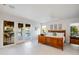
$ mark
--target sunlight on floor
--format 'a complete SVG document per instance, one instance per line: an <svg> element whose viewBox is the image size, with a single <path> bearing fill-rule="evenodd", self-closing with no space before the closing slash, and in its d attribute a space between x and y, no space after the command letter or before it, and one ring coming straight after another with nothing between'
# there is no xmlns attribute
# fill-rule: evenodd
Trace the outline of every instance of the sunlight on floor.
<svg viewBox="0 0 79 59"><path fill-rule="evenodd" d="M32 48L33 47L32 42L28 41L30 42L24 43L24 45L28 48Z"/></svg>

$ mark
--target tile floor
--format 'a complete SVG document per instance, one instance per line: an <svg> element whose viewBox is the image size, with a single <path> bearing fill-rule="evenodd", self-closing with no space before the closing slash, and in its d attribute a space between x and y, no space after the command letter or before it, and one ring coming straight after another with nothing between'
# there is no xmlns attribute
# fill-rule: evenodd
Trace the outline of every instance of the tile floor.
<svg viewBox="0 0 79 59"><path fill-rule="evenodd" d="M0 48L0 55L79 55L79 46L71 45L68 44L64 46L64 51L61 50L53 47L41 44L39 44L36 42L32 41L28 41L28 42L22 44L18 44L18 45L5 48Z"/></svg>

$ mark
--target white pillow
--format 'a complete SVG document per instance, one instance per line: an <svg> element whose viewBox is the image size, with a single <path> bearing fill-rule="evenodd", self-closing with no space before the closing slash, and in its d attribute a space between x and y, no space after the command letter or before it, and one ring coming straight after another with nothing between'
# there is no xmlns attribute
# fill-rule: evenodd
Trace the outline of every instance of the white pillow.
<svg viewBox="0 0 79 59"><path fill-rule="evenodd" d="M64 33L57 33L57 36L62 37L64 37Z"/></svg>
<svg viewBox="0 0 79 59"><path fill-rule="evenodd" d="M47 36L53 36L53 33L49 33L51 32L47 33Z"/></svg>

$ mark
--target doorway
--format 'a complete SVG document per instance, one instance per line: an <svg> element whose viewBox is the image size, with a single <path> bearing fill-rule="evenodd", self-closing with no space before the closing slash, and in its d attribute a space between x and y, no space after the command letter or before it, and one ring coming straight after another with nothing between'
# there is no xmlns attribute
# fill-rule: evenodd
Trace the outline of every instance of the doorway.
<svg viewBox="0 0 79 59"><path fill-rule="evenodd" d="M4 21L3 26L3 46L7 45L14 44L14 22L10 21Z"/></svg>

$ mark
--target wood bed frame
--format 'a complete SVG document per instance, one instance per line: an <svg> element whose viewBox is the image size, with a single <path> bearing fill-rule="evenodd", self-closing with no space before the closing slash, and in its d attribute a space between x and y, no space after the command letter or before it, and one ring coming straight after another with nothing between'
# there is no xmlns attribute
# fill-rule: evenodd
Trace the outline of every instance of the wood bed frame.
<svg viewBox="0 0 79 59"><path fill-rule="evenodd" d="M64 42L63 41L63 37L50 37L43 35L39 35L38 38L38 42L44 44L52 46L63 50ZM65 38L66 36L66 31L64 30L48 30L48 32L53 32L64 33Z"/></svg>

